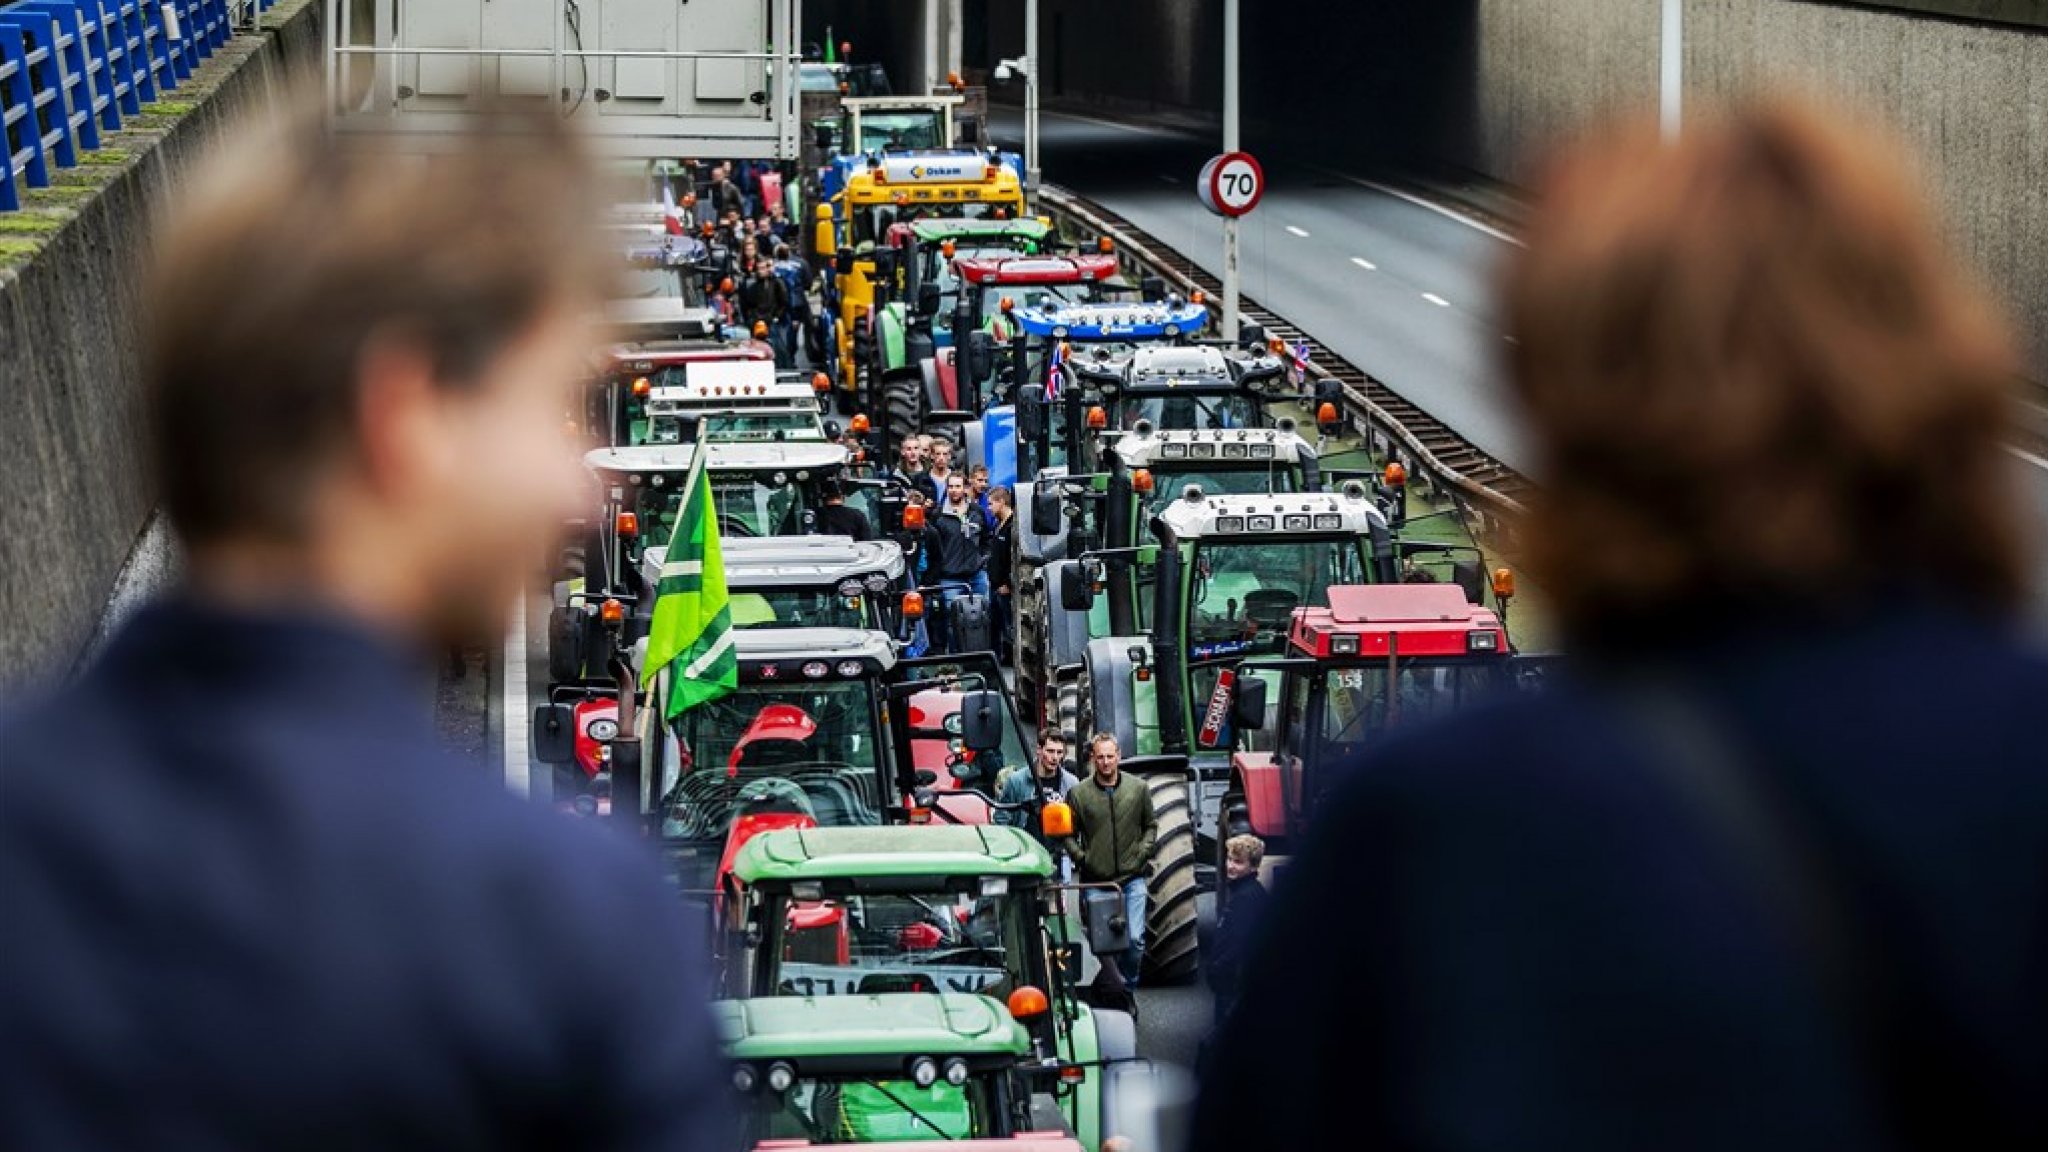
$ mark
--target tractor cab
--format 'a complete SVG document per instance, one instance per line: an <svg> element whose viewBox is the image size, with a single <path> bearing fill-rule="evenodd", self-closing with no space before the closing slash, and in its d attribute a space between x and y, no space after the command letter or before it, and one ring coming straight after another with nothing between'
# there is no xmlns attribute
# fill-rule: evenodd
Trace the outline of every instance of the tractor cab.
<svg viewBox="0 0 2048 1152"><path fill-rule="evenodd" d="M901 549L893 542L881 540L858 541L842 536L808 535L725 539L721 542L732 622L735 629L824 627L870 629L898 634L902 623L899 600L905 585L907 563ZM641 557L642 586L657 587L667 551L666 546L648 546Z"/></svg>
<svg viewBox="0 0 2048 1152"><path fill-rule="evenodd" d="M721 1001L713 1006L742 1117L742 1148L922 1141L1005 1140L1032 1131L1030 1100L1014 1075L1030 1054L1029 1034L998 1001L979 995L894 993L868 996L810 998L776 997Z"/></svg>
<svg viewBox="0 0 2048 1152"><path fill-rule="evenodd" d="M1099 1148L1115 1082L1136 1058L1134 1028L1127 1013L1091 1008L1078 994L1097 951L1115 951L1127 938L1118 928L1116 899L1089 899L1089 889L1059 884L1052 856L1029 834L1017 828L995 826L906 829L842 828L771 832L753 839L737 856L728 893L725 991L734 996L859 997L896 993L981 994L1004 1003L1030 1036L1033 1059L1023 1075L1028 1089L1045 1094L1086 1149Z"/></svg>
<svg viewBox="0 0 2048 1152"><path fill-rule="evenodd" d="M701 446L709 455L707 469L722 533L729 537L796 535L806 532L809 512L821 503L818 493L823 482L836 478L852 461L848 450L834 442L784 441L713 442ZM692 444L651 444L628 447L598 449L586 454L586 465L603 483L617 523L617 513L633 512L634 530L622 549L636 563L641 549L636 540L667 542L680 513L692 454L701 448Z"/></svg>
<svg viewBox="0 0 2048 1152"><path fill-rule="evenodd" d="M829 434L819 410L818 391L812 382L777 373L770 361L751 360L711 362L686 366L681 381L652 385L645 399L645 444L697 443L823 443L837 438Z"/></svg>
<svg viewBox="0 0 2048 1152"><path fill-rule="evenodd" d="M1322 487L1317 448L1298 434L1292 420L1282 416L1274 427L1225 430L1164 429L1140 419L1129 433L1106 433L1091 445L1097 455L1089 470L1134 477L1129 497L1139 503L1130 523L1140 526L1165 509L1192 484L1207 495L1257 495L1319 491ZM1105 538L1106 547L1135 545L1136 540Z"/></svg>
<svg viewBox="0 0 2048 1152"><path fill-rule="evenodd" d="M663 404L687 404L696 395L726 388L750 390L776 382L772 348L758 340L725 340L714 315L706 309L696 326L681 330L684 335L614 345L604 352L593 387L585 393L584 427L600 444L621 447L655 442L652 409L658 390Z"/></svg>
<svg viewBox="0 0 2048 1152"><path fill-rule="evenodd" d="M1085 356L1077 365L1077 374L1104 409L1102 422L1109 428L1131 430L1143 422L1155 428L1174 430L1233 430L1273 426L1267 403L1292 389L1285 362L1262 345L1245 348L1206 343L1141 347L1121 361Z"/></svg>
<svg viewBox="0 0 2048 1152"><path fill-rule="evenodd" d="M1516 685L1517 661L1501 614L1472 600L1458 584L1434 582L1330 587L1325 603L1293 612L1283 649L1241 667L1234 697L1217 705L1244 745L1232 756L1228 785L1221 802L1219 840L1247 830L1267 839L1269 858L1287 855L1319 804L1357 759L1397 726L1449 717ZM1493 575L1497 597L1512 594L1512 582L1504 568Z"/></svg>
<svg viewBox="0 0 2048 1152"><path fill-rule="evenodd" d="M891 756L885 744L882 714L885 677L896 662L896 646L886 633L862 629L807 627L738 630L732 633L739 665L738 690L660 721L647 711L647 784L641 811L650 812L674 881L683 891L715 891L734 857L750 837L774 828L863 826L884 824L894 797ZM648 698L665 700L675 669L663 670Z"/></svg>

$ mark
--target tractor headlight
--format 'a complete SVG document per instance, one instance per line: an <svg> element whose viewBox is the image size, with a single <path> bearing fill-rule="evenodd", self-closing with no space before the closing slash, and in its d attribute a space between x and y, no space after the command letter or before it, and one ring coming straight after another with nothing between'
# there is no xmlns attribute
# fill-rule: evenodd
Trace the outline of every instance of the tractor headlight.
<svg viewBox="0 0 2048 1152"><path fill-rule="evenodd" d="M966 1082L969 1072L968 1065L964 1059L956 1057L946 1061L944 1068L944 1077L948 1084L957 1087L962 1085Z"/></svg>
<svg viewBox="0 0 2048 1152"><path fill-rule="evenodd" d="M864 581L865 589L871 592L878 593L886 591L889 587L891 582L888 576L882 573L874 573L867 576Z"/></svg>
<svg viewBox="0 0 2048 1152"><path fill-rule="evenodd" d="M1249 457L1248 445L1241 443L1227 443L1222 446L1222 454L1224 458L1233 459L1244 459Z"/></svg>
<svg viewBox="0 0 2048 1152"><path fill-rule="evenodd" d="M601 742L609 741L615 738L619 732L617 720L606 717L601 717L590 722L586 728L586 734L593 740Z"/></svg>
<svg viewBox="0 0 2048 1152"><path fill-rule="evenodd" d="M1468 651L1485 652L1497 651L1499 647L1499 636L1494 630L1475 630L1468 633Z"/></svg>
<svg viewBox="0 0 2048 1152"><path fill-rule="evenodd" d="M735 1066L732 1073L732 1080L733 1086L739 1093L751 1093L756 1087L758 1083L758 1074L752 1065L742 1063Z"/></svg>
<svg viewBox="0 0 2048 1152"><path fill-rule="evenodd" d="M910 1066L911 1079L918 1088L928 1088L937 1080L939 1073L938 1065L929 1057L917 1057Z"/></svg>
<svg viewBox="0 0 2048 1152"><path fill-rule="evenodd" d="M1361 649L1359 635L1339 635L1331 637L1330 646L1330 651L1333 656L1355 656L1359 654Z"/></svg>
<svg viewBox="0 0 2048 1152"><path fill-rule="evenodd" d="M776 1062L769 1067L766 1076L766 1084L771 1091L778 1093L787 1092L794 1084L796 1077L794 1068L786 1062Z"/></svg>
<svg viewBox="0 0 2048 1152"><path fill-rule="evenodd" d="M1247 526L1250 531L1273 531L1276 525L1275 517L1271 515L1249 516Z"/></svg>
<svg viewBox="0 0 2048 1152"><path fill-rule="evenodd" d="M850 599L861 596L866 589L864 583L857 578L849 578L839 582L836 589L841 597Z"/></svg>
<svg viewBox="0 0 2048 1152"><path fill-rule="evenodd" d="M853 678L861 676L865 668L859 660L846 660L838 663L836 667L837 672L843 677Z"/></svg>
<svg viewBox="0 0 2048 1152"><path fill-rule="evenodd" d="M1288 531L1307 531L1311 529L1312 517L1306 514L1288 514L1283 519L1284 528Z"/></svg>
<svg viewBox="0 0 2048 1152"><path fill-rule="evenodd" d="M831 668L825 661L810 661L803 664L801 671L806 678L817 679L827 676Z"/></svg>
<svg viewBox="0 0 2048 1152"><path fill-rule="evenodd" d="M1245 526L1245 518L1241 516L1219 516L1216 521L1216 525L1219 532L1236 532L1243 531Z"/></svg>
<svg viewBox="0 0 2048 1152"><path fill-rule="evenodd" d="M1276 450L1274 445L1270 443L1260 443L1250 445L1250 454L1253 459L1274 459L1276 455Z"/></svg>
<svg viewBox="0 0 2048 1152"><path fill-rule="evenodd" d="M1317 514L1314 518L1314 528L1319 531L1326 530L1341 530L1343 526L1343 517L1339 514Z"/></svg>
<svg viewBox="0 0 2048 1152"><path fill-rule="evenodd" d="M1188 454L1188 445L1184 443L1169 442L1161 445L1160 450L1162 458L1186 458Z"/></svg>

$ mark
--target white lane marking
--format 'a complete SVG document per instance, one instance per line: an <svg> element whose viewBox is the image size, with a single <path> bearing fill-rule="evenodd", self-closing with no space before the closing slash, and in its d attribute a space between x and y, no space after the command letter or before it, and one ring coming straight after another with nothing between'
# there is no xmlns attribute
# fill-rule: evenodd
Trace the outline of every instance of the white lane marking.
<svg viewBox="0 0 2048 1152"><path fill-rule="evenodd" d="M1440 307L1449 307L1450 305L1447 300L1433 293L1424 293L1422 298Z"/></svg>
<svg viewBox="0 0 2048 1152"><path fill-rule="evenodd" d="M1374 263L1359 257L1353 257L1350 262L1367 271L1376 271L1377 267Z"/></svg>
<svg viewBox="0 0 2048 1152"><path fill-rule="evenodd" d="M1524 242L1512 234L1434 202L1379 182L1324 168L1317 168L1325 174L1404 201L1465 225L1499 240L1521 247L1527 247Z"/></svg>
<svg viewBox="0 0 2048 1152"><path fill-rule="evenodd" d="M504 649L502 724L504 736L504 777L507 789L522 797L530 794L529 741L530 718L527 697L527 598L523 593L514 607Z"/></svg>
<svg viewBox="0 0 2048 1152"><path fill-rule="evenodd" d="M2007 451L2027 463L2044 470L2048 470L2048 459L2017 447L2007 446Z"/></svg>
<svg viewBox="0 0 2048 1152"><path fill-rule="evenodd" d="M1288 225L1285 230L1296 237L1303 238L1310 238L1310 233L1294 225Z"/></svg>

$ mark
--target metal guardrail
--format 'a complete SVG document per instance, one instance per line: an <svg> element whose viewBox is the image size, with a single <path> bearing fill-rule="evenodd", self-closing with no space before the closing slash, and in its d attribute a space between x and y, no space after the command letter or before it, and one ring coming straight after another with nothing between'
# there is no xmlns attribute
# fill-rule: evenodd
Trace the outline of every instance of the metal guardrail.
<svg viewBox="0 0 2048 1152"><path fill-rule="evenodd" d="M100 148L100 133L120 130L124 121L181 84L240 29L253 27L257 14L273 5L271 0L191 0L20 0L0 8L0 133L4 133L4 179L0 179L0 211L19 210L22 188L49 187L53 168L75 168L83 154Z"/></svg>
<svg viewBox="0 0 2048 1152"><path fill-rule="evenodd" d="M1270 336L1286 340L1289 346L1308 345L1310 376L1322 383L1340 384L1344 421L1364 435L1373 449L1401 462L1411 477L1419 477L1452 500L1472 528L1492 537L1525 512L1524 499L1534 487L1530 481L1474 445L1369 374L1346 361L1287 321L1248 298L1241 300L1242 322L1262 326ZM1211 302L1220 298L1220 282L1185 257L1113 211L1057 186L1044 186L1039 192L1040 205L1092 234L1112 237L1120 253L1184 293L1204 292Z"/></svg>

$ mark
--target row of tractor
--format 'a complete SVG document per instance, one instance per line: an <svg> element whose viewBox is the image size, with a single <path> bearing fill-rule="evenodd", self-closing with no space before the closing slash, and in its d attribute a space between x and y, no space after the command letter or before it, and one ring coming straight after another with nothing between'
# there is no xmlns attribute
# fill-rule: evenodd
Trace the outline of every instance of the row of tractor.
<svg viewBox="0 0 2048 1152"><path fill-rule="evenodd" d="M560 807L615 820L658 846L675 888L712 924L724 1027L748 1146L999 1139L1061 1149L1145 1146L1146 1102L1158 1097L1132 1016L1092 992L1101 963L1143 932L1146 983L1193 979L1200 967L1197 905L1232 834L1254 831L1283 859L1347 764L1396 725L1448 714L1530 677L1505 627L1514 587L1456 521L1411 493L1404 468L1349 436L1330 397L1316 395L1299 356L1257 329L1215 336L1207 304L1130 273L1107 241L1076 244L1027 210L1015 158L984 148L962 94L845 96L815 123L813 163L791 181L813 203L810 248L824 275L814 363L780 371L768 346L701 310L615 310L622 336L592 373L571 426L588 444L592 512L565 532L547 630L547 695L532 730ZM1035 735L1114 735L1159 819L1146 924L1128 924L1115 886L1074 883L1062 859L1073 815L1058 801L1032 800L1028 832L998 821L1003 774L1028 770ZM991 596L941 594L927 560L932 479L901 464L914 437L940 438L1014 495L1008 568L987 574L1013 608L991 622ZM696 661L649 661L665 589L699 588L710 565L723 577L717 647ZM695 250L662 240L661 267L697 268ZM713 657L733 666L730 685L695 691Z"/></svg>

